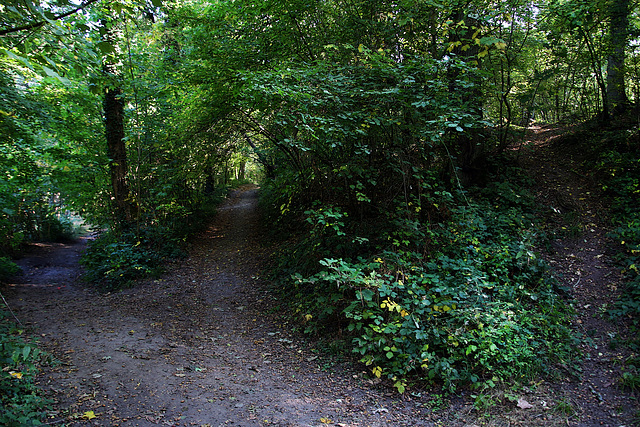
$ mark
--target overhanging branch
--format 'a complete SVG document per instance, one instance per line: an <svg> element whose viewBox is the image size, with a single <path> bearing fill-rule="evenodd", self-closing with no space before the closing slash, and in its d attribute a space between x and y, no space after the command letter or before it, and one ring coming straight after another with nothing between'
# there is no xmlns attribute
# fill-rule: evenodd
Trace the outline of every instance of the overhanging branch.
<svg viewBox="0 0 640 427"><path fill-rule="evenodd" d="M5 36L5 35L17 32L33 30L39 28L43 26L50 21L56 21L67 17L89 6L94 3L101 1L99 0L88 0L74 9L56 16L48 21L41 21L18 27L0 30L0 36Z"/></svg>

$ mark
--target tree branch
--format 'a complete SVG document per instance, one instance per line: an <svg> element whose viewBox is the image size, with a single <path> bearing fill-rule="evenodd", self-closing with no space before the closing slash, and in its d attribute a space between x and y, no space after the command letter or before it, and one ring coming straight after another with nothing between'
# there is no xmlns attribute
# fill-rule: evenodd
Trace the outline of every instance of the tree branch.
<svg viewBox="0 0 640 427"><path fill-rule="evenodd" d="M101 1L99 0L87 0L87 1L78 6L77 8L56 16L48 21L41 21L19 27L11 28L0 30L0 36L4 36L13 33L28 30L33 30L44 26L47 22L52 21L56 21L67 17L83 9L92 4Z"/></svg>

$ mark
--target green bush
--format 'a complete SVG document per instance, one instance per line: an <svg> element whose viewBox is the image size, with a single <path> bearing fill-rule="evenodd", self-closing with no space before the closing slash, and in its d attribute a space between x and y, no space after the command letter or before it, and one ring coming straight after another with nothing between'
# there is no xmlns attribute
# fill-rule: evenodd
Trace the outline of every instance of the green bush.
<svg viewBox="0 0 640 427"><path fill-rule="evenodd" d="M157 276L162 273L165 260L184 256L180 240L169 231L161 227L154 227L128 232L106 232L90 243L81 260L86 269L85 279L94 284L101 290L106 292L118 290L127 287L136 280L144 278Z"/></svg>
<svg viewBox="0 0 640 427"><path fill-rule="evenodd" d="M4 282L8 280L17 274L21 271L20 267L13 262L7 257L0 257L0 282Z"/></svg>
<svg viewBox="0 0 640 427"><path fill-rule="evenodd" d="M637 218L627 217L627 222L619 225L611 234L614 239L621 243L623 250L618 255L627 279L626 285L623 293L620 298L608 312L614 318L627 317L636 328L640 327L640 216L636 214Z"/></svg>
<svg viewBox="0 0 640 427"><path fill-rule="evenodd" d="M127 287L137 280L148 277L155 277L162 273L167 260L185 257L185 243L190 235L202 229L215 213L215 208L227 193L229 188L221 188L206 200L202 200L196 210L175 202L159 204L136 223L130 224L128 229L122 230L115 229L106 231L90 242L80 262L86 267L85 279L94 284L104 292L116 291Z"/></svg>
<svg viewBox="0 0 640 427"><path fill-rule="evenodd" d="M618 258L627 277L626 285L620 298L608 312L613 319L624 318L629 319L635 328L640 327L640 200L640 156L637 151L633 149L632 137L639 138L637 128L633 132L625 131L614 131L606 149L603 149L595 165L600 177L603 190L612 200L611 209L612 221L615 227L611 234L612 239L620 243L621 248Z"/></svg>
<svg viewBox="0 0 640 427"><path fill-rule="evenodd" d="M46 194L16 194L15 199L4 199L0 196L0 236L2 240L0 244L0 253L11 254L19 251L20 247L24 242L41 241L59 241L72 238L74 233L74 227L71 221L64 217L57 214L56 210L58 206L50 203Z"/></svg>
<svg viewBox="0 0 640 427"><path fill-rule="evenodd" d="M22 426L41 425L46 413L47 408L50 402L42 396L35 384L35 378L40 364L50 361L50 358L33 343L23 337L24 331L18 328L5 311L0 310L0 425L15 427Z"/></svg>
<svg viewBox="0 0 640 427"><path fill-rule="evenodd" d="M550 278L545 265L532 251L532 235L526 231L527 225L516 211L497 212L486 206L475 206L457 211L450 226L439 233L440 240L449 243L438 256L428 259L417 253L399 250L386 251L370 261L354 263L338 259L325 259L321 263L326 269L307 279L297 276L298 287L313 286L313 292L320 297L314 306L300 307L309 317L321 319L342 303L342 314L348 321L347 329L353 333L353 350L375 375L389 377L401 391L404 387L406 379L411 375L443 384L449 390L461 383L492 385L499 380L529 380L575 358L574 343L568 325L572 311L557 295L554 282Z"/></svg>

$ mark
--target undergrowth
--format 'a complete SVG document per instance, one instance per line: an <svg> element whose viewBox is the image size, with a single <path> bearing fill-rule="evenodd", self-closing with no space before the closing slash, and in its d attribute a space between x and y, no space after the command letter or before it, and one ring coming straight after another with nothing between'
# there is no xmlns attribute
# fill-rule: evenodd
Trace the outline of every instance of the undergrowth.
<svg viewBox="0 0 640 427"><path fill-rule="evenodd" d="M640 348L640 255L640 131L637 122L635 126L627 126L598 133L590 139L592 149L598 153L597 160L586 166L595 167L604 193L612 199L610 211L614 230L609 234L619 245L617 259L626 278L624 289L618 300L607 311L610 319L617 322L624 321L630 326L630 335L623 340L634 354L626 361L619 384L634 391L640 389L640 359L638 355Z"/></svg>
<svg viewBox="0 0 640 427"><path fill-rule="evenodd" d="M118 290L128 286L136 280L148 277L156 277L163 272L163 266L166 260L178 257L182 255L179 237L158 226L124 232L109 231L102 234L96 239L90 242L87 249L83 255L81 262L86 267L85 280L96 285L100 290L106 292Z"/></svg>
<svg viewBox="0 0 640 427"><path fill-rule="evenodd" d="M611 196L613 200L611 210L614 228L611 234L614 239L620 243L622 250L618 256L628 280L623 294L619 300L609 312L611 316L618 318L623 317L628 319L636 329L640 326L640 154L638 149L626 152L620 149L620 144L616 144L603 154L598 164L598 168L603 174L602 186L606 193ZM636 128L635 137L638 141L638 132Z"/></svg>
<svg viewBox="0 0 640 427"><path fill-rule="evenodd" d="M116 228L104 231L94 240L90 242L81 260L86 269L84 278L103 292L117 291L129 287L137 280L149 277L156 277L163 273L168 260L174 260L186 256L185 248L188 238L203 227L215 213L216 207L231 189L247 183L239 180L233 186L221 187L213 194L198 203L191 203L191 209L177 202L156 206L152 212L148 212L136 221L126 227Z"/></svg>
<svg viewBox="0 0 640 427"><path fill-rule="evenodd" d="M637 122L632 125L621 119L610 128L594 130L588 128L571 137L572 141L582 142L578 149L583 151L587 160L582 165L585 172L591 172L600 185L604 196L608 198L609 206L609 214L613 228L610 236L619 244L617 258L627 278L626 286L619 300L607 311L610 317L617 320L626 319L636 330L640 325L640 173L640 133Z"/></svg>
<svg viewBox="0 0 640 427"><path fill-rule="evenodd" d="M35 383L35 377L41 364L51 362L50 356L39 349L35 343L26 338L24 329L14 322L7 311L0 308L0 425L11 427L41 425L44 420L47 408L50 402L44 398Z"/></svg>
<svg viewBox="0 0 640 427"><path fill-rule="evenodd" d="M568 326L574 310L558 294L557 284L548 273L546 264L532 250L537 239L533 197L524 190L526 180L516 169L502 168L490 185L464 194L458 191L449 192L436 182L431 180L431 194L419 200L398 200L395 212L385 218L378 218L375 233L354 235L353 230L363 231L363 227L338 206L325 206L306 211L309 232L282 256L279 271L293 273L290 280L281 280L278 286L289 311L293 312L308 333L330 333L337 330L351 337L351 350L375 377L388 379L401 393L415 380L439 384L451 391L464 384L477 388L493 387L504 381L525 382L569 366L578 355L576 342ZM434 206L446 213L437 221L425 222L419 213ZM319 257L319 269L309 268L309 261ZM348 256L326 256L332 252Z"/></svg>

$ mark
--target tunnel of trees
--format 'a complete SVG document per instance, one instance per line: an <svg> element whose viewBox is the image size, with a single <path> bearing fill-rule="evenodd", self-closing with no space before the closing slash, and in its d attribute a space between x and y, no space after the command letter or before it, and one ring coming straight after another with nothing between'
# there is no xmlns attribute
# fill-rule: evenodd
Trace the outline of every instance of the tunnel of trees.
<svg viewBox="0 0 640 427"><path fill-rule="evenodd" d="M206 220L217 197L235 182L260 183L264 221L281 237L282 253L273 279L283 306L309 333L344 332L352 349L375 376L389 378L401 392L411 374L452 388L461 383L478 384L548 371L555 364L576 356L568 323L572 310L533 247L540 243L531 182L508 157L531 125L588 123L611 132L607 144L592 146L616 212L619 239L626 241L628 266L637 261L640 227L637 205L640 174L637 107L640 94L640 18L635 0L319 0L214 0L204 1L118 0L56 1L6 0L0 6L0 274L4 279L16 271L11 260L27 242L68 237L81 221L99 232L85 259L89 278L109 291L128 286L134 279L159 272L163 258L180 256L185 239ZM627 316L640 313L640 282L632 267L629 296L620 312Z"/></svg>

